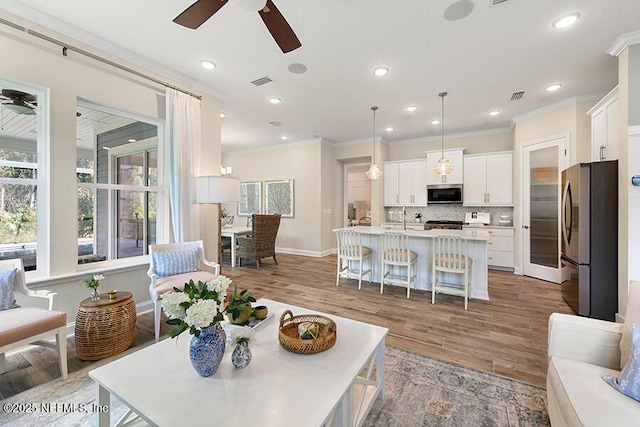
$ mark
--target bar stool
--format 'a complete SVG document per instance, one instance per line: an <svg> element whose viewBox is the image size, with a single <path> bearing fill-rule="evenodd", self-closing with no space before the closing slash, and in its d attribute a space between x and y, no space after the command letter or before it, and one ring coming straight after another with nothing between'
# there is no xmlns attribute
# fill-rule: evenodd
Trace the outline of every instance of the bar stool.
<svg viewBox="0 0 640 427"><path fill-rule="evenodd" d="M342 229L337 231L337 238L338 250L336 286L339 286L339 281L341 277L352 279L358 278L358 289L361 289L362 277L368 274L370 284L372 280L372 274L371 261L372 253L371 249L361 244L361 234L349 229ZM365 260L369 260L369 266L367 270L363 264ZM357 269L355 269L355 263L357 263Z"/></svg>
<svg viewBox="0 0 640 427"><path fill-rule="evenodd" d="M410 293L411 283L415 287L417 254L409 250L409 237L403 233L399 232L386 232L381 235L381 280L380 293L383 293L384 284L398 284L407 286L407 298L410 298ZM399 269L402 268L406 269L406 275L391 274L393 268Z"/></svg>
<svg viewBox="0 0 640 427"><path fill-rule="evenodd" d="M470 273L473 261L468 255L467 240L459 236L445 235L439 235L434 237L433 241L434 253L432 261L432 304L435 304L435 296L438 292L452 295L463 296L465 310L467 310L470 290ZM442 273L447 274L463 274L462 283L449 283L440 280Z"/></svg>

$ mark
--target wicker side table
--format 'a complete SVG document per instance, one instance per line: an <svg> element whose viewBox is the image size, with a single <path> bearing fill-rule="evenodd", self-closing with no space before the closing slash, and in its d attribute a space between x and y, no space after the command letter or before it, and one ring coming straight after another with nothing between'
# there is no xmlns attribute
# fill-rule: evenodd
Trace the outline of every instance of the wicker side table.
<svg viewBox="0 0 640 427"><path fill-rule="evenodd" d="M101 294L101 300L93 301L89 298L82 301L77 314L75 328L75 342L77 355L80 359L89 361L103 359L122 352L131 346L135 337L136 314L136 308L131 292L118 292L116 299L109 299L109 294Z"/></svg>

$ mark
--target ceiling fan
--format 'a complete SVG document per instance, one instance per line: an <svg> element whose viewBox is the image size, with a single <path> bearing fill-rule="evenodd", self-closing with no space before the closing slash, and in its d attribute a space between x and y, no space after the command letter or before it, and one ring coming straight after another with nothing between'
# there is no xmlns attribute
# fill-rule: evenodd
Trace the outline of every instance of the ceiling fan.
<svg viewBox="0 0 640 427"><path fill-rule="evenodd" d="M35 115L36 113L35 109L37 105L37 98L35 95L12 89L4 89L1 91L0 98L3 106L17 114L28 115Z"/></svg>
<svg viewBox="0 0 640 427"><path fill-rule="evenodd" d="M271 0L262 1L258 0L259 4L259 8L258 12L264 23L283 53L289 52L301 47L301 43L283 16ZM229 0L198 0L176 17L173 21L178 24L192 29L196 29L222 8Z"/></svg>

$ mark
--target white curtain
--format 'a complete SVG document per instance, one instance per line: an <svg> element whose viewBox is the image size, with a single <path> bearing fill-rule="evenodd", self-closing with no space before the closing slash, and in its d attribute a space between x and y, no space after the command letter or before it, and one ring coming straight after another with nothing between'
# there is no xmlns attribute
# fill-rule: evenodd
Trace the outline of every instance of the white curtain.
<svg viewBox="0 0 640 427"><path fill-rule="evenodd" d="M195 236L194 226L195 222L194 204L195 200L195 178L199 171L199 163L196 159L201 150L201 119L200 100L191 96L167 87L166 92L167 132L169 136L168 171L169 193L171 217L171 226L175 243L193 240Z"/></svg>

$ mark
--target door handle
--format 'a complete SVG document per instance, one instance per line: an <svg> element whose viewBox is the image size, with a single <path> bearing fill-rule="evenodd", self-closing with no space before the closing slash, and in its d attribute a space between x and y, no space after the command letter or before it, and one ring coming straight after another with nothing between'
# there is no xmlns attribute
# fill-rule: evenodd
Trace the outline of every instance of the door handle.
<svg viewBox="0 0 640 427"><path fill-rule="evenodd" d="M528 229L531 228L527 225L522 225L522 228L524 229Z"/></svg>

